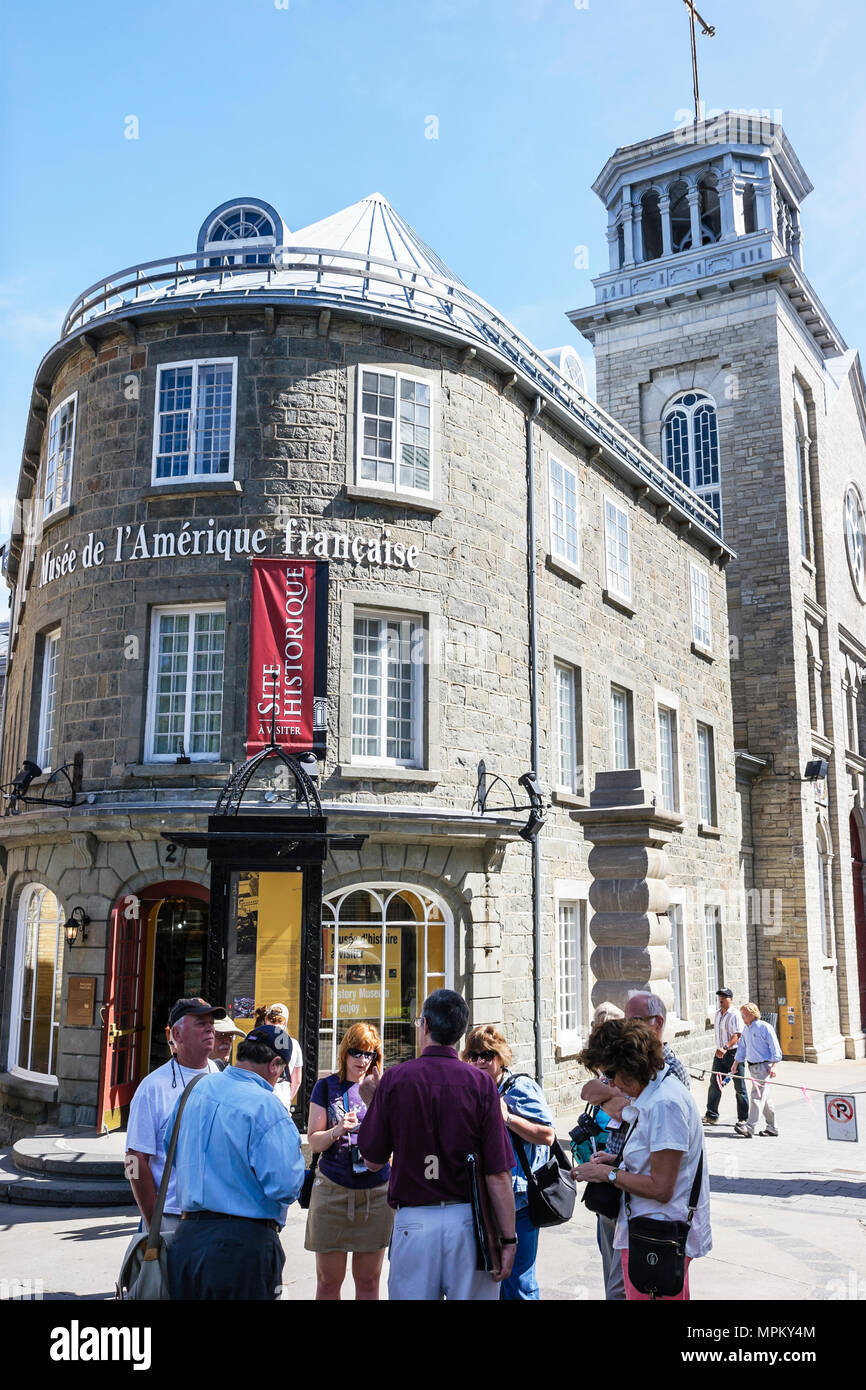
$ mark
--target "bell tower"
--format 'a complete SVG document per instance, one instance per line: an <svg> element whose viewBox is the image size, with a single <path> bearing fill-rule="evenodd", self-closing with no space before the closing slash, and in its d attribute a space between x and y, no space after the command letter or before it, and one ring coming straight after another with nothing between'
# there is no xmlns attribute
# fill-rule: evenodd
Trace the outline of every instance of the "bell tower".
<svg viewBox="0 0 866 1390"><path fill-rule="evenodd" d="M801 203L813 189L781 125L755 114L727 113L614 151L592 186L606 208L609 267L594 279L595 303L567 315L595 349L598 401L721 515L724 537L738 557L727 568L735 736L742 793L741 885L746 913L733 892L726 906L725 950L746 953L754 996L766 1011L779 1010L778 959L799 960L803 998L789 1002L804 1020L805 1056L811 1060L863 1053L848 820L851 803L863 818L866 740L846 717L841 690L866 688L845 673L854 658L866 678L866 602L842 549L846 499L866 492L866 394L856 353L850 352L804 273ZM824 758L827 777L805 780L805 769Z"/></svg>

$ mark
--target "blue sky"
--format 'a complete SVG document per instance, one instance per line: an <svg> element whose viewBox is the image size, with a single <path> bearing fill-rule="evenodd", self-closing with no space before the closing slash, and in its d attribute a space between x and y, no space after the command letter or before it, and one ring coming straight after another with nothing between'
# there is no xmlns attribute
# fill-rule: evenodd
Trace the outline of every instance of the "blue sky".
<svg viewBox="0 0 866 1390"><path fill-rule="evenodd" d="M589 355L563 314L592 300L591 277L606 268L605 215L589 186L614 147L670 130L692 101L688 20L682 0L290 0L150 0L145 5L89 0L73 5L48 2L6 8L2 94L4 204L0 290L0 529L5 530L17 476L33 374L72 299L89 284L129 264L191 251L206 212L229 197L251 195L271 201L294 230L379 189L464 280L543 348L570 342ZM717 37L698 40L706 106L777 111L815 189L803 213L805 270L849 345L866 338L866 285L860 260L866 115L862 55L866 24L863 0L698 0ZM589 247L589 269L575 270L575 246ZM124 138L127 117L138 117L139 139ZM424 138L429 116L438 117L438 140Z"/></svg>

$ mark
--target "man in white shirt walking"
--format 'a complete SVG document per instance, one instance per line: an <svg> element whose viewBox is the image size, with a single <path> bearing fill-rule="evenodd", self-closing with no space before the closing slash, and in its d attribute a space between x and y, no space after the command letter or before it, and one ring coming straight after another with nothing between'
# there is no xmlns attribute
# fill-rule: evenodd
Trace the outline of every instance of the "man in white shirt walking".
<svg viewBox="0 0 866 1390"><path fill-rule="evenodd" d="M721 1089L718 1077L731 1073L743 1026L742 1018L732 1003L733 996L732 989L721 987L716 991L719 1003L714 1022L716 1047L704 1118L706 1124L718 1124ZM744 1078L740 1076L734 1078L738 1120L741 1124L746 1121L749 1111L749 1106Z"/></svg>
<svg viewBox="0 0 866 1390"><path fill-rule="evenodd" d="M748 1061L751 1086L751 1102L747 1119L735 1125L735 1131L745 1137L751 1138L756 1131L763 1137L777 1137L776 1116L769 1098L768 1082L775 1076L775 1064L782 1059L781 1048L775 1031L770 1024L760 1018L760 1011L757 1004L750 1002L741 1007L744 1029L738 1045L732 1070L734 1074L743 1061ZM763 1117L765 1128L757 1130Z"/></svg>

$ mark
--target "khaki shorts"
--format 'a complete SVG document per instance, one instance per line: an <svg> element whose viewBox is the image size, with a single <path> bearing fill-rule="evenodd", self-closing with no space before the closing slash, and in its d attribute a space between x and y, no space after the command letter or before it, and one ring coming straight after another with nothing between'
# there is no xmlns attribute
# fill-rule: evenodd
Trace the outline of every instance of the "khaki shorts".
<svg viewBox="0 0 866 1390"><path fill-rule="evenodd" d="M354 1189L335 1183L317 1171L312 1190L308 1212L304 1245L306 1250L321 1253L337 1251L367 1253L385 1249L389 1244L395 1214L387 1203L387 1182L374 1188Z"/></svg>

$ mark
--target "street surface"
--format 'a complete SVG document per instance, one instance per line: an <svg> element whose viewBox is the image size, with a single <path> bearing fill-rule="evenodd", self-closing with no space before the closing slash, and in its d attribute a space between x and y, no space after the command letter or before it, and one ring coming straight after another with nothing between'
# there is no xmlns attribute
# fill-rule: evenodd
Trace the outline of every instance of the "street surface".
<svg viewBox="0 0 866 1390"><path fill-rule="evenodd" d="M713 1251L693 1264L690 1279L693 1300L737 1303L866 1299L866 1062L850 1062L815 1066L784 1062L778 1069L775 1103L781 1137L744 1139L733 1133L736 1110L732 1086L724 1087L720 1124L705 1131L711 1179ZM9 1204L0 1207L0 1296L7 1296L25 1280L46 1299L105 1299L113 1297L114 1282L127 1242L138 1227L134 1209L43 1208ZM543 1300L602 1299L601 1261L595 1243L595 1218L580 1205L567 1225L541 1233L538 1269ZM303 1249L305 1213L292 1208L282 1238L287 1253L283 1296L288 1299L313 1299L315 1292L314 1257ZM823 1091L858 1092L859 1143L830 1143L825 1135ZM707 1083L693 1080L692 1090L703 1114ZM558 1116L557 1132L564 1137L577 1115ZM352 1297L349 1277L343 1294ZM386 1294L387 1261L381 1291ZM809 1087L808 1101L799 1086Z"/></svg>

